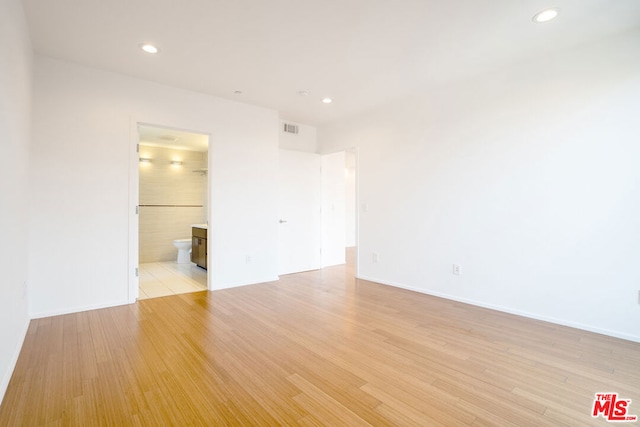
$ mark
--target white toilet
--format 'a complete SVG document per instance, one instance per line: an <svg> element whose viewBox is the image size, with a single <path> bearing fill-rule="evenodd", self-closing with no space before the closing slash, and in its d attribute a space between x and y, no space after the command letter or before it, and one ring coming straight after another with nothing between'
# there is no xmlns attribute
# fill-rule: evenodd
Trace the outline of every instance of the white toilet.
<svg viewBox="0 0 640 427"><path fill-rule="evenodd" d="M184 239L177 239L173 241L173 245L178 249L177 264L186 264L191 262L190 256L192 243L192 239L188 238Z"/></svg>

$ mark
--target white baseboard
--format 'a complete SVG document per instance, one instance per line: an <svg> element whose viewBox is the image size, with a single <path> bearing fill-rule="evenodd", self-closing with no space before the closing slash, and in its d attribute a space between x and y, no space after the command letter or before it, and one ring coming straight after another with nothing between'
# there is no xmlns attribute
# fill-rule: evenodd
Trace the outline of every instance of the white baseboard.
<svg viewBox="0 0 640 427"><path fill-rule="evenodd" d="M340 265L344 265L346 262L345 258L342 258L340 259L335 260L337 259L327 261L326 263L322 263L321 268L323 268Z"/></svg>
<svg viewBox="0 0 640 427"><path fill-rule="evenodd" d="M127 300L120 301L102 304L91 305L87 306L73 307L57 310L30 313L30 318L35 319L55 316L75 313L92 310L107 308L135 303L137 301L131 301ZM273 277L268 277L258 280L254 279L247 281L242 281L226 283L219 285L215 285L212 290L219 290L267 282L279 281L278 275Z"/></svg>
<svg viewBox="0 0 640 427"><path fill-rule="evenodd" d="M29 327L30 321L28 318L20 334L20 338L13 353L10 363L6 372L0 384L0 403L2 402L10 381L16 366Z"/></svg>
<svg viewBox="0 0 640 427"><path fill-rule="evenodd" d="M437 292L434 292L397 283L381 280L376 278L359 275L356 278L380 284L399 288L463 303L485 308L533 319L596 333L626 340L636 342L640 342L640 336L637 336L583 324L562 319L538 315L538 314L516 310L507 307L499 306L478 301L458 297Z"/></svg>
<svg viewBox="0 0 640 427"><path fill-rule="evenodd" d="M243 281L225 283L217 285L212 285L211 291L227 289L257 284L278 281L280 277L277 276L273 277L269 277L256 281L257 280Z"/></svg>
<svg viewBox="0 0 640 427"><path fill-rule="evenodd" d="M115 302L85 306L65 308L66 309L55 310L42 312L30 313L31 319L35 319L75 313L92 310L107 308L130 304L129 300L124 300Z"/></svg>

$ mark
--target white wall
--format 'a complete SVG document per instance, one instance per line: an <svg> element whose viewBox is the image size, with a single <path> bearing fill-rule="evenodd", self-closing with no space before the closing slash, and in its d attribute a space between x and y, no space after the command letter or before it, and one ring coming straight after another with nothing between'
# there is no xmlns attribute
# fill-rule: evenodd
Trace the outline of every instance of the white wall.
<svg viewBox="0 0 640 427"><path fill-rule="evenodd" d="M12 374L29 323L26 293L28 248L27 243L28 226L27 222L28 210L28 172L32 79L32 50L27 30L21 2L17 0L9 0L0 2L0 179L0 235L3 239L0 243L0 271L2 275L0 282L0 402L3 397Z"/></svg>
<svg viewBox="0 0 640 427"><path fill-rule="evenodd" d="M639 31L445 87L351 120L317 129L322 153L359 145L359 263L361 277L437 295L640 341L640 306L637 299L640 286L640 119ZM452 275L452 263L462 264L462 276ZM379 252L379 263L373 263L371 253Z"/></svg>
<svg viewBox="0 0 640 427"><path fill-rule="evenodd" d="M129 222L134 206L129 200L133 138L132 123L139 122L210 134L210 198L211 202L210 241L210 278L213 289L277 279L277 193L278 115L275 111L229 101L44 57L36 57L32 160L32 186L29 271L30 279L30 310L34 317L128 303ZM245 264L246 254L251 256L252 264Z"/></svg>
<svg viewBox="0 0 640 427"><path fill-rule="evenodd" d="M317 136L317 132L316 127L292 122L288 121L280 120L279 143L279 147L282 149L307 152L314 153L318 153ZM284 127L284 123L293 124L297 125L299 130L297 134L288 133L283 131Z"/></svg>

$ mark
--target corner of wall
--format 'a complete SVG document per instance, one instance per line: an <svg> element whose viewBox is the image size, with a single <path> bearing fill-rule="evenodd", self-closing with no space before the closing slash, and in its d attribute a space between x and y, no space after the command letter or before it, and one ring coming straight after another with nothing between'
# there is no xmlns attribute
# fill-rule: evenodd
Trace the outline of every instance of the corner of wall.
<svg viewBox="0 0 640 427"><path fill-rule="evenodd" d="M27 335L30 323L30 319L27 319L24 324L20 333L7 368L4 373L2 380L0 384L0 404L3 400L4 396L6 392L19 358L21 351L23 345Z"/></svg>

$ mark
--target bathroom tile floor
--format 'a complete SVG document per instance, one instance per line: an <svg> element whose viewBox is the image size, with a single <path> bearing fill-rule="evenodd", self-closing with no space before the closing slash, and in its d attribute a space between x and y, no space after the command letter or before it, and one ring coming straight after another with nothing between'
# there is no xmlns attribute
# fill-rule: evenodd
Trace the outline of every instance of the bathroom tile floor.
<svg viewBox="0 0 640 427"><path fill-rule="evenodd" d="M183 293L202 291L207 289L207 272L201 269L194 264L179 264L174 261L170 262L164 262L144 263L139 265L139 293L138 300L165 296Z"/></svg>

